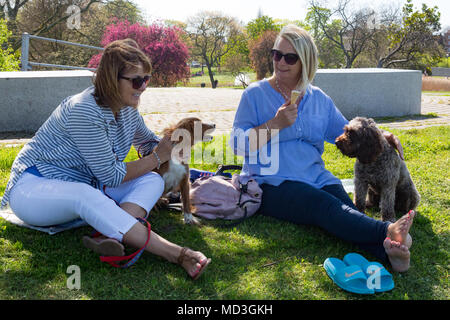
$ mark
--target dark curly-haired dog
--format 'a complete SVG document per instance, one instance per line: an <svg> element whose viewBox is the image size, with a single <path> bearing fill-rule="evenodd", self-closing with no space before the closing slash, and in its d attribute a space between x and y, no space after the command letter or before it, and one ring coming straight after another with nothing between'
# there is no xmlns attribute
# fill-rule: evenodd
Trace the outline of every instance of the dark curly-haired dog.
<svg viewBox="0 0 450 320"><path fill-rule="evenodd" d="M354 181L355 185L355 206L362 212L368 207L379 206L382 216L382 220L395 221L395 211L405 213L416 208L420 200L420 196L412 180L409 172L404 162L399 157L394 147L388 143L383 134L382 130L377 128L375 122L371 119L361 117L357 117L352 120L344 128L344 133L336 139L335 143L338 149L345 155L351 157L356 157L354 171L355 177Z"/></svg>

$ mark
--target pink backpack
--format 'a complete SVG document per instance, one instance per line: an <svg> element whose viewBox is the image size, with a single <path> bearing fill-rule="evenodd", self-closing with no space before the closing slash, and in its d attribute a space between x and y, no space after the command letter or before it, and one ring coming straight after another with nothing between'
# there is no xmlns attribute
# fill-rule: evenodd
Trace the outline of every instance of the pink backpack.
<svg viewBox="0 0 450 320"><path fill-rule="evenodd" d="M257 182L251 178L234 174L231 179L219 174L228 168L225 166L220 168L216 175L209 177L201 177L197 179L191 184L190 193L190 198L193 209L193 214L206 219L222 219L229 220L244 219L255 214L261 205L262 191Z"/></svg>

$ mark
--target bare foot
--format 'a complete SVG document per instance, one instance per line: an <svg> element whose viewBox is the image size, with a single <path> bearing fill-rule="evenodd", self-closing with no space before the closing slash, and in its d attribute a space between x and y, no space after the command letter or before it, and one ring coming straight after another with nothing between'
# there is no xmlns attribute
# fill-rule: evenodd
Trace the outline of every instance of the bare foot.
<svg viewBox="0 0 450 320"><path fill-rule="evenodd" d="M410 266L410 252L407 246L400 243L401 242L394 241L389 238L386 238L383 243L383 245L387 254L392 267L394 271L399 272L404 272L408 270Z"/></svg>
<svg viewBox="0 0 450 320"><path fill-rule="evenodd" d="M194 280L198 278L207 266L211 261L211 259L207 259L205 255L198 251L194 251L190 249L186 248L185 251L183 247L184 253L183 250L180 254L179 262L181 265Z"/></svg>
<svg viewBox="0 0 450 320"><path fill-rule="evenodd" d="M412 209L411 211L404 215L400 219L393 223L388 226L387 237L405 246L409 249L412 244L412 239L410 235L409 236L409 231L412 225L414 218L416 214Z"/></svg>

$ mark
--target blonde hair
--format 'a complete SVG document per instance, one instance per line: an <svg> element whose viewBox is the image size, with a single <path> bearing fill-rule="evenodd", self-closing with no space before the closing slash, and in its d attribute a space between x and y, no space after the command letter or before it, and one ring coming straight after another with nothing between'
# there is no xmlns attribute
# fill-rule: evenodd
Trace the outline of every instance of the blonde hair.
<svg viewBox="0 0 450 320"><path fill-rule="evenodd" d="M312 82L318 68L318 51L313 39L307 31L293 24L289 24L282 29L276 38L274 46L283 38L289 41L296 51L300 59L301 65L301 73L299 81L297 85L297 90L304 91L308 85Z"/></svg>
<svg viewBox="0 0 450 320"><path fill-rule="evenodd" d="M116 108L121 106L122 100L119 89L119 76L128 71L137 69L141 64L145 73L150 73L152 69L150 60L139 48L137 43L131 39L115 40L106 46L95 74L93 81L95 88L94 96L98 104L102 106L107 106L109 102L109 108Z"/></svg>

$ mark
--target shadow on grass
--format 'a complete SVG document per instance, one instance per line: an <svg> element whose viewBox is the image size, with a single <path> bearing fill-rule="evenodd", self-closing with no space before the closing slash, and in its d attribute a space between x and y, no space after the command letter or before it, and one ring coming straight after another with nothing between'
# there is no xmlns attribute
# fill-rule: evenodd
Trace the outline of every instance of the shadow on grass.
<svg viewBox="0 0 450 320"><path fill-rule="evenodd" d="M231 254L224 254L216 260L217 268L229 271L222 280L229 284L221 294L224 299L387 299L391 300L404 299L443 299L445 295L445 279L443 279L446 257L446 240L438 237L433 231L431 221L419 213L411 232L414 242L411 251L411 267L409 271L401 274L391 271L389 263L384 263L393 276L395 287L392 291L365 296L345 292L332 282L323 268L323 261L329 257L343 258L348 252L358 252L371 261L378 261L373 255L347 242L341 240L316 227L308 226L300 226L263 216L252 217L233 229L235 233L262 240L263 245L249 248L242 245L241 251L235 251ZM230 268L238 259L246 262L234 268ZM441 293L436 292L436 287L442 287ZM253 286L252 281L260 282ZM374 219L381 218L375 214Z"/></svg>
<svg viewBox="0 0 450 320"><path fill-rule="evenodd" d="M414 240L412 249L411 270L402 274L392 272L396 287L390 292L366 296L353 294L343 291L329 279L322 265L324 260L329 257L343 258L348 252L359 252L370 261L377 261L374 257L351 244L338 239L316 227L296 225L260 215L252 217L232 228L219 227L224 221L205 221L202 229L182 224L180 212L162 211L151 215L152 230L170 241L201 251L207 256L212 258L212 262L200 279L193 282L182 268L163 259L147 253L143 255L136 264L127 269L117 269L99 261L98 255L84 248L81 243L82 236L90 233L92 229L88 227L68 231L52 236L36 231L18 227L0 219L0 230L2 253L1 258L6 270L0 274L1 299L147 299L151 300L234 299L273 299L277 300L328 299L445 299L445 288L448 248L448 235L443 237L435 234L430 219L419 212L410 231ZM67 288L67 268L72 265L80 266L81 273L81 290L71 290ZM375 210L368 214L379 220Z"/></svg>
<svg viewBox="0 0 450 320"><path fill-rule="evenodd" d="M404 116L394 117L375 117L373 118L377 124L390 123L394 122L396 123L400 123L410 121L418 121L436 118L440 118L439 114L433 113L429 113L427 114L420 114Z"/></svg>
<svg viewBox="0 0 450 320"><path fill-rule="evenodd" d="M82 236L89 234L94 230L88 226L54 235L49 235L33 230L18 227L0 219L0 236L4 239L1 244L2 250L9 251L2 254L2 261L6 270L0 276L0 295L2 299L146 299L158 300L165 299L206 299L200 288L204 285L208 270L196 282L192 281L182 267L168 262L164 259L145 252L134 265L126 269L118 269L100 261L98 255L84 247L81 242ZM152 230L168 240L184 246L210 254L207 244L203 240L197 229L183 224L180 215L166 214L157 214L149 219L152 225ZM73 274L67 272L67 268L73 264L80 268L80 280L81 288L77 290L70 290L67 285L69 277ZM130 254L136 250L128 247L125 254ZM216 296L210 288L209 295Z"/></svg>

